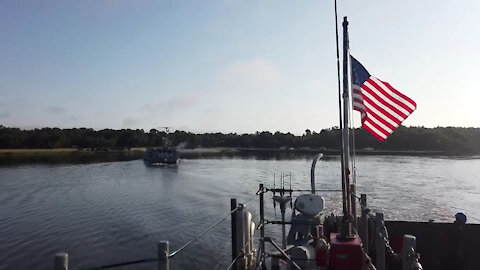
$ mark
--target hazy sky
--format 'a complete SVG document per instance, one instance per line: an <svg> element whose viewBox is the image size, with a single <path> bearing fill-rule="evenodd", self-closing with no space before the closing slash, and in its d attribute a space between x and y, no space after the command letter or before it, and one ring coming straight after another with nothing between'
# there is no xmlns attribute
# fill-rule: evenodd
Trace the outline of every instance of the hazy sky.
<svg viewBox="0 0 480 270"><path fill-rule="evenodd" d="M287 131L300 134L307 128L315 131L338 125L334 17L333 1L228 1L181 1L100 0L64 1L0 1L0 125L25 128L42 127L142 128L147 129L163 126L195 132L224 132ZM391 84L417 102L417 109L404 124L408 126L480 126L480 113L478 83L480 35L480 1L405 0L401 1L370 0L366 1L338 1L339 17L349 16L351 52L373 75Z"/></svg>

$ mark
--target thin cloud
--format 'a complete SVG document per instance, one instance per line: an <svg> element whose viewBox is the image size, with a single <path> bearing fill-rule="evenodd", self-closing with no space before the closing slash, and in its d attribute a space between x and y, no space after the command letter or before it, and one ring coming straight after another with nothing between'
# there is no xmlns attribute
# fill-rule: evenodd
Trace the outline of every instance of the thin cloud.
<svg viewBox="0 0 480 270"><path fill-rule="evenodd" d="M145 105L141 107L141 111L146 113L151 116L157 116L162 113L163 115L168 114L172 112L184 111L188 109L193 108L198 103L196 98L193 96L178 96L180 97L175 97L167 101L163 101L150 103Z"/></svg>
<svg viewBox="0 0 480 270"><path fill-rule="evenodd" d="M284 81L281 74L273 64L264 58L254 58L233 63L224 68L218 75L218 80L223 88L247 90L257 91L260 90L264 90L281 86Z"/></svg>
<svg viewBox="0 0 480 270"><path fill-rule="evenodd" d="M61 114L66 112L66 109L64 107L58 106L51 106L47 108L46 111L53 114Z"/></svg>
<svg viewBox="0 0 480 270"><path fill-rule="evenodd" d="M2 119L10 117L10 114L6 112L2 112L4 113L0 113L0 118Z"/></svg>

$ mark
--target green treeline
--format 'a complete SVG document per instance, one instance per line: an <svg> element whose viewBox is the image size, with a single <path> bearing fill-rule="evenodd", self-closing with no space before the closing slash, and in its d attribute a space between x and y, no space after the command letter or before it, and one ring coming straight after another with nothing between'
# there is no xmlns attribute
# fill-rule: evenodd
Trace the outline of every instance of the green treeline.
<svg viewBox="0 0 480 270"><path fill-rule="evenodd" d="M48 128L25 130L0 126L0 149L37 148L124 148L154 146L161 145L166 133L153 129L147 132L140 129L133 130L129 129L115 130L111 129L95 130L87 128L76 128L70 129ZM480 154L480 128L467 128L445 127L432 128L416 127L406 127L400 126L386 141L380 142L363 129L355 129L356 148L360 149L370 147L376 150L409 151L441 151L454 154ZM272 132L256 132L255 134L215 133L196 134L183 131L177 131L168 134L168 138L176 145L183 145L188 148L202 147L267 148L291 147L296 148L315 148L340 149L340 130L334 128L321 130L318 134L307 129L302 136L296 136L290 133Z"/></svg>

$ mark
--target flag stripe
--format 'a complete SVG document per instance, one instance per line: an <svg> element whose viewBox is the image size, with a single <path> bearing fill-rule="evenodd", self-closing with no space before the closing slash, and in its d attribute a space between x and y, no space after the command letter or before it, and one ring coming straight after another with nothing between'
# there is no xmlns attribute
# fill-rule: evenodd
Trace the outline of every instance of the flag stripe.
<svg viewBox="0 0 480 270"><path fill-rule="evenodd" d="M376 78L372 76L368 79L370 79L373 81L389 94L396 99L407 106L412 110L412 113L416 108L416 103L412 100L399 92L392 87L387 83L382 82Z"/></svg>
<svg viewBox="0 0 480 270"><path fill-rule="evenodd" d="M400 105L394 102L391 98L391 96L387 96L382 93L379 89L380 88L381 90L381 87L376 86L374 82L370 83L371 82L367 81L363 84L368 88L370 94L376 98L378 100L386 101L384 103L384 104L393 111L399 115L403 118L404 118L411 113L408 111Z"/></svg>
<svg viewBox="0 0 480 270"><path fill-rule="evenodd" d="M379 122L388 127L388 129L392 130L392 131L399 125L395 123L392 123L386 120L377 114L373 110L367 109L366 112L369 118L375 119L376 122Z"/></svg>
<svg viewBox="0 0 480 270"><path fill-rule="evenodd" d="M384 130L375 123L369 119L368 119L364 122L367 124L371 127L373 131L374 131L380 136L386 139L390 133Z"/></svg>
<svg viewBox="0 0 480 270"><path fill-rule="evenodd" d="M386 121L393 125L402 123L402 122L378 106L373 102L369 99L369 97L365 95L364 98L364 105L367 109L367 111L369 110L374 112L377 115Z"/></svg>
<svg viewBox="0 0 480 270"><path fill-rule="evenodd" d="M389 83L381 81L388 89L400 96L405 100L409 102L411 106L412 108L413 106L412 112L416 109L417 105L416 102L411 99L397 90L392 87Z"/></svg>
<svg viewBox="0 0 480 270"><path fill-rule="evenodd" d="M384 90L386 87L384 83L382 81L378 80L377 81L381 83L379 84L373 80L370 80L369 78L369 82L375 89L376 90L382 93L388 100L387 102L390 101L392 102L403 109L404 114L406 115L405 118L413 111L411 108L403 103L395 97L391 95Z"/></svg>
<svg viewBox="0 0 480 270"><path fill-rule="evenodd" d="M378 139L378 140L383 141L386 139L385 135L384 135L377 130L366 121L365 121L363 125L363 127Z"/></svg>
<svg viewBox="0 0 480 270"><path fill-rule="evenodd" d="M379 84L372 79L369 79L368 81L375 89L376 90L382 93L388 100L392 102L398 106L402 108L407 112L406 115L408 115L413 111L410 107L403 103L394 96L384 90L386 87L385 83L377 79L377 81L381 84Z"/></svg>
<svg viewBox="0 0 480 270"><path fill-rule="evenodd" d="M387 138L390 133L391 135L391 132L389 132L383 129L376 123L370 118L368 118L365 122L369 124L370 126L374 128L374 131L383 137Z"/></svg>
<svg viewBox="0 0 480 270"><path fill-rule="evenodd" d="M393 132L393 129L395 129L395 127L390 128L388 124L386 122L385 125L383 119L374 117L375 116L369 115L368 119L370 123L375 124L375 125L379 130L384 131L386 131L382 133L387 133L389 134Z"/></svg>
<svg viewBox="0 0 480 270"><path fill-rule="evenodd" d="M361 112L362 114L362 118L363 118L366 111L366 109L364 105L363 104L363 97L361 91L361 87L357 85L353 84L355 85L352 85L352 92L353 90L352 97L352 103L353 109Z"/></svg>
<svg viewBox="0 0 480 270"><path fill-rule="evenodd" d="M368 86L364 84L362 87L362 92L364 100L369 100L370 103L375 104L377 108L382 109L382 111L390 117L393 117L397 119L401 122L405 119L394 111L389 108L385 103L384 100L375 98L370 92L370 90Z"/></svg>

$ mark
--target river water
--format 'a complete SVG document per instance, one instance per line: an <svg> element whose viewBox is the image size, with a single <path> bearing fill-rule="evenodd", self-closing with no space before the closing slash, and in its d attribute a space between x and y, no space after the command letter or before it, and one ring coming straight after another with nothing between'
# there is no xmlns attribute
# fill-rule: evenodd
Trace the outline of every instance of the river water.
<svg viewBox="0 0 480 270"><path fill-rule="evenodd" d="M250 199L262 182L269 186L273 186L273 177L283 173L291 173L293 188L309 188L310 160L306 158L285 160L265 160L232 158L182 160L178 167L148 168L139 160L124 162L66 165L28 165L0 167L0 269L53 269L53 255L60 251L68 252L72 269L156 256L156 244L158 240L170 240L171 250L177 249L230 211L230 198L237 198L240 203ZM390 156L359 156L356 161L358 193L367 193L369 206L383 210L387 219L426 221L430 220L452 222L454 213L462 211L466 214L469 222L480 222L480 159L466 159ZM230 257L230 222L228 218L202 238L185 249L171 260L171 269L227 269ZM330 158L317 163L317 189L340 189L340 167L338 158ZM324 193L327 210L339 212L341 192ZM255 197L246 204L254 213L254 220L258 220L258 201ZM273 219L275 214L271 207L271 194L267 194L267 218ZM120 269L155 269L155 264L149 263ZM278 238L277 227L267 227L267 232Z"/></svg>

